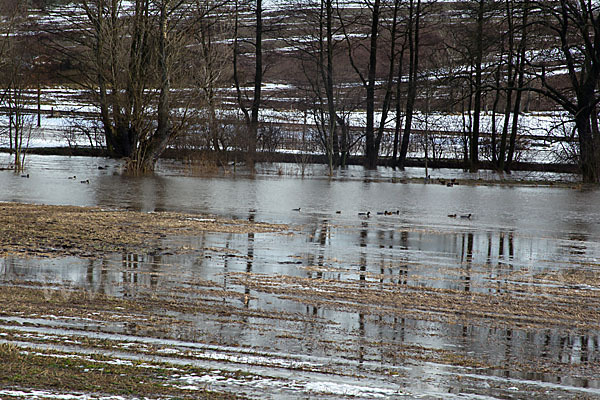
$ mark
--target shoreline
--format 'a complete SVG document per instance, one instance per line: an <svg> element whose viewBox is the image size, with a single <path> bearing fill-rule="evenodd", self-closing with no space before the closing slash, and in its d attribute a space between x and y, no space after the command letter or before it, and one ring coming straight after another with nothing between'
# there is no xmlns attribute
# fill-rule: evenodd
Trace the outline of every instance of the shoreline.
<svg viewBox="0 0 600 400"><path fill-rule="evenodd" d="M232 162L242 162L248 159L247 153L238 151L219 152L200 150L184 150L168 149L162 154L161 159L182 160L212 162L216 165ZM277 152L259 152L256 156L256 162L279 162L297 164L328 164L326 155L312 154L293 154ZM110 157L105 149L85 147L41 147L27 149L26 154L69 156ZM578 166L573 164L557 163L552 164L527 162L513 162L512 171L516 172L523 171L576 174L580 172ZM468 162L454 159L444 159L442 160L427 160L427 167L431 169L456 169L469 170ZM425 168L425 160L420 158L408 158L405 163L405 167L412 167ZM364 157L358 156L348 158L347 165L364 165ZM480 161L479 170L495 171L494 167L490 161ZM391 159L380 157L377 166L393 167ZM0 153L10 153L8 148L0 148Z"/></svg>

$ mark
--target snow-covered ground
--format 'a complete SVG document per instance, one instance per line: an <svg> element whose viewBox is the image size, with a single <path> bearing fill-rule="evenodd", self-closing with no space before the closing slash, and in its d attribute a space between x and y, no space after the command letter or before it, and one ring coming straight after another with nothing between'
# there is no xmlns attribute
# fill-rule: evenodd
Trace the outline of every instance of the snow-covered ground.
<svg viewBox="0 0 600 400"><path fill-rule="evenodd" d="M28 92L27 111L23 121L24 135L23 147L29 148L50 147L80 147L105 145L98 116L98 108L88 102L83 91L65 87L44 88L41 92L39 127L37 112L37 91ZM555 161L554 153L561 151L565 139L573 131L573 123L565 112L532 112L519 115L519 134L528 140L530 149L521 152L522 161L549 162ZM470 120L468 115L433 112L428 114L416 111L411 128L417 132L413 137L413 143L420 143L424 140L418 133L428 132L429 140L438 145L445 157L455 157L460 154L464 132L470 130ZM286 107L281 109L263 108L260 113L261 119L266 122L282 126L287 136L300 135L305 122L309 127L316 125L314 115L295 108ZM366 114L362 110L347 114L347 120L357 136L366 123ZM9 148L9 113L5 112L0 115L0 146ZM288 93L295 88L287 84L266 83L264 89L271 97L278 98L277 94ZM492 114L488 112L481 115L481 132L488 135L492 130L493 122ZM390 142L396 122L394 113L390 113L387 118L388 138L383 141ZM220 111L222 116L242 118L241 114L232 103L231 108ZM408 156L417 157L424 157L422 145L414 145ZM497 114L495 118L496 132L501 133L504 121L503 115ZM375 117L377 126L381 117L378 113ZM363 149L358 145L356 152L360 153ZM295 149L286 148L281 151L295 151Z"/></svg>

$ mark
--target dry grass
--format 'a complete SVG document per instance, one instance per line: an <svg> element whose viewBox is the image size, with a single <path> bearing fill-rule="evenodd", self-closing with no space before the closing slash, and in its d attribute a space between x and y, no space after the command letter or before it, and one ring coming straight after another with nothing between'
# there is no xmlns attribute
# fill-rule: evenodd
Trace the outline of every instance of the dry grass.
<svg viewBox="0 0 600 400"><path fill-rule="evenodd" d="M67 256L71 255L81 257L99 257L112 252L125 252L140 251L151 253L161 246L160 241L168 235L178 235L191 236L206 232L240 233L281 232L285 230L286 226L225 219L207 218L198 215L169 212L151 213L83 207L35 205L8 203L1 203L0 208L0 257L15 255L45 257Z"/></svg>

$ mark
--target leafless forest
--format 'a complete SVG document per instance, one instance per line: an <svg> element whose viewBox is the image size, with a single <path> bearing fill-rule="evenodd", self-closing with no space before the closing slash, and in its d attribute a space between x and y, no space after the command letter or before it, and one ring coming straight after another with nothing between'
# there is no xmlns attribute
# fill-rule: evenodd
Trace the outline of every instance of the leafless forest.
<svg viewBox="0 0 600 400"><path fill-rule="evenodd" d="M600 71L600 5L591 1L476 0L468 1L374 0L353 1L299 0L280 2L233 0L95 0L83 1L37 0L3 0L0 52L2 112L6 117L8 143L18 166L27 124L35 124L35 111L44 109L42 90L73 90L71 97L81 105L81 135L97 129L102 139L98 144L114 157L125 158L131 170L149 171L166 149L184 154L201 149L203 156L222 161L235 151L250 162L267 153L284 150L301 158L301 154L321 154L333 169L357 159L370 169L381 163L403 168L411 157L432 162L452 161L474 172L483 166L508 172L520 161L537 161L522 155L535 146L553 147L551 163L575 165L585 182L600 182L600 149L597 106ZM551 120L540 133L541 120Z"/></svg>

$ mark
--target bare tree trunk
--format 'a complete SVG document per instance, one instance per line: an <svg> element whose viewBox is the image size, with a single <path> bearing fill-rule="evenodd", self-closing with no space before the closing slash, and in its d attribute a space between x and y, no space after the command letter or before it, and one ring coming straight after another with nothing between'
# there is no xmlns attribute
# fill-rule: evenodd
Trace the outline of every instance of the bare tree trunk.
<svg viewBox="0 0 600 400"><path fill-rule="evenodd" d="M233 57L233 78L236 89L238 104L245 118L248 136L247 143L247 157L249 163L252 167L256 159L256 154L258 138L259 116L259 112L261 104L261 94L263 74L262 41L263 30L262 11L262 0L256 0L255 17L255 53L254 86L252 103L249 110L245 107L240 84L238 67L240 50L239 49L239 1L235 2L234 40Z"/></svg>
<svg viewBox="0 0 600 400"><path fill-rule="evenodd" d="M332 0L321 0L320 4L319 27L319 57L318 66L321 77L325 87L325 93L327 101L328 119L328 128L324 130L325 138L325 145L328 161L330 173L333 173L333 166L338 164L339 160L339 143L337 135L336 112L334 93L333 70L333 42L332 19L333 13Z"/></svg>
<svg viewBox="0 0 600 400"><path fill-rule="evenodd" d="M377 167L378 149L376 146L374 127L375 93L375 88L377 61L377 52L379 29L379 14L380 0L375 0L373 4L370 37L369 66L367 75L366 98L366 128L365 132L366 148L366 164L367 168L373 169Z"/></svg>
<svg viewBox="0 0 600 400"><path fill-rule="evenodd" d="M169 138L170 128L169 113L170 107L169 103L170 85L170 69L168 57L169 53L168 48L169 44L168 29L169 31L167 15L171 11L169 6L170 0L163 0L160 11L159 24L158 50L160 75L160 90L157 113L157 127L155 133L151 137L147 146L141 146L139 150L142 154L138 158L140 164L138 167L140 172L150 171L154 169L154 165L162 152L166 148Z"/></svg>
<svg viewBox="0 0 600 400"><path fill-rule="evenodd" d="M491 142L492 164L496 166L498 162L497 147L497 108L499 103L500 97L500 83L501 67L502 66L498 65L495 74L495 81L496 87L494 101L492 109L492 121Z"/></svg>
<svg viewBox="0 0 600 400"><path fill-rule="evenodd" d="M518 64L516 73L518 74L517 92L516 92L511 131L508 153L505 168L504 166L505 171L510 172L512 162L514 158L516 143L516 139L518 131L518 123L521 110L521 103L524 84L525 69L526 45L528 30L529 1L526 0L524 4L522 29L521 30L521 40L519 45Z"/></svg>
<svg viewBox="0 0 600 400"><path fill-rule="evenodd" d="M385 125L387 121L389 111L391 106L393 87L393 81L395 70L396 49L397 43L398 15L399 14L400 0L395 0L394 4L391 31L391 40L389 62L389 67L384 97L381 109L381 117L375 141L375 146L378 154L385 129Z"/></svg>
<svg viewBox="0 0 600 400"><path fill-rule="evenodd" d="M333 157L332 162L337 165L339 162L339 143L336 126L336 114L334 94L333 59L333 30L332 23L333 11L332 0L326 0L326 52L327 56L326 85L330 126L330 134L332 138L332 153Z"/></svg>
<svg viewBox="0 0 600 400"><path fill-rule="evenodd" d="M251 164L255 161L258 136L259 112L261 101L261 94L263 74L262 41L263 30L262 11L262 0L256 0L256 6L255 15L256 19L255 46L255 65L254 94L251 109L250 134L250 139L248 152Z"/></svg>
<svg viewBox="0 0 600 400"><path fill-rule="evenodd" d="M506 157L506 150L510 115L512 104L512 98L513 88L515 84L515 76L513 73L514 39L515 32L513 18L512 0L506 0L506 9L508 28L508 36L509 44L507 66L507 74L508 78L506 94L506 100L504 114L504 122L500 142L500 147L497 168L501 172L504 168Z"/></svg>
<svg viewBox="0 0 600 400"><path fill-rule="evenodd" d="M396 166L397 162L399 146L399 140L401 128L402 121L401 116L401 89L403 66L403 58L405 46L403 45L398 58L399 59L398 64L396 88L395 97L395 122L394 135L393 150L392 165Z"/></svg>
<svg viewBox="0 0 600 400"><path fill-rule="evenodd" d="M409 65L408 86L405 117L405 124L399 158L397 165L402 169L406 160L411 132L412 121L416 97L419 57L419 38L421 6L421 1L417 0L415 5L413 0L410 0L409 10L408 31L409 55Z"/></svg>
<svg viewBox="0 0 600 400"><path fill-rule="evenodd" d="M479 0L479 3L477 15L477 34L476 43L475 66L475 93L473 115L473 126L470 144L470 164L469 168L471 172L476 172L479 167L479 147L480 125L480 121L482 90L482 69L483 47L483 34L484 0Z"/></svg>

